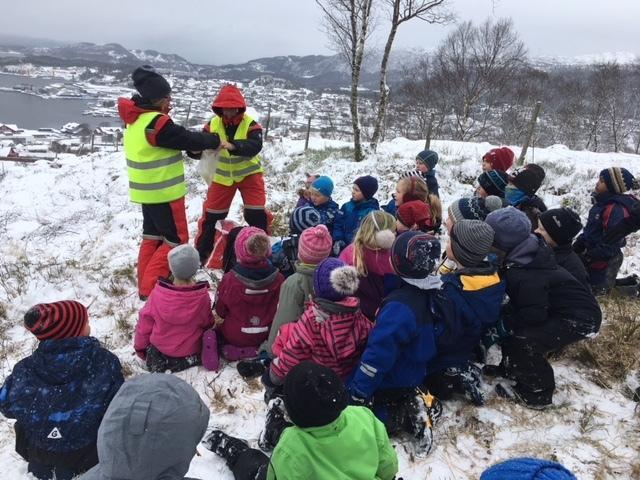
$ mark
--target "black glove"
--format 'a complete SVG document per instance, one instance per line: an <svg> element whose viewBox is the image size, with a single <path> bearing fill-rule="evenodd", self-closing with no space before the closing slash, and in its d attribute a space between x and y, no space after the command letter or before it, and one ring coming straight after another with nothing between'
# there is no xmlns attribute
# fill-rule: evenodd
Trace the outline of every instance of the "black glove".
<svg viewBox="0 0 640 480"><path fill-rule="evenodd" d="M586 249L586 245L582 237L578 237L574 242L572 246L575 253L578 254L582 254Z"/></svg>
<svg viewBox="0 0 640 480"><path fill-rule="evenodd" d="M364 395L356 391L350 392L349 404L355 406L363 406L371 409L373 406L373 398L365 398Z"/></svg>

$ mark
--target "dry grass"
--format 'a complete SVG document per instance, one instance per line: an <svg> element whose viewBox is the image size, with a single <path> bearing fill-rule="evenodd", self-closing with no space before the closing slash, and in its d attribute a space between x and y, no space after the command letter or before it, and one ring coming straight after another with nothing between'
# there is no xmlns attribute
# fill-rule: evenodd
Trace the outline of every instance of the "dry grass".
<svg viewBox="0 0 640 480"><path fill-rule="evenodd" d="M638 355L638 345L640 345L640 305L637 301L619 298L609 298L601 301L601 305L605 319L599 335L595 338L580 342L567 349L564 355L577 361L593 369L593 380L598 384L608 388L615 383L623 381L629 373L640 368L640 355Z"/></svg>
<svg viewBox="0 0 640 480"><path fill-rule="evenodd" d="M216 380L220 377L220 373L207 383L207 384L204 392L213 408L213 411L218 411L216 412L225 411L231 414L236 411L236 406L228 401L231 399L235 399L238 392L238 387L228 387L216 383Z"/></svg>

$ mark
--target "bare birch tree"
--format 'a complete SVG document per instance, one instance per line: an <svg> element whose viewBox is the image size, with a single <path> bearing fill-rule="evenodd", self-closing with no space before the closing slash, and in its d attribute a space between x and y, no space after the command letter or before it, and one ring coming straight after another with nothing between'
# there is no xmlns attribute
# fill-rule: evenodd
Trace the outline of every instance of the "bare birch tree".
<svg viewBox="0 0 640 480"><path fill-rule="evenodd" d="M387 84L387 68L393 44L399 27L404 23L414 19L418 19L431 24L446 23L452 20L453 16L446 7L448 0L380 0L390 11L390 30L385 45L381 61L378 104L374 130L371 140L371 146L375 151L378 143L383 137L385 118L389 95L389 88Z"/></svg>
<svg viewBox="0 0 640 480"><path fill-rule="evenodd" d="M332 49L342 56L351 70L351 92L350 105L354 142L354 161L361 161L363 157L361 141L361 129L358 110L359 102L358 89L366 41L372 30L372 7L375 0L315 0L323 13L325 30Z"/></svg>

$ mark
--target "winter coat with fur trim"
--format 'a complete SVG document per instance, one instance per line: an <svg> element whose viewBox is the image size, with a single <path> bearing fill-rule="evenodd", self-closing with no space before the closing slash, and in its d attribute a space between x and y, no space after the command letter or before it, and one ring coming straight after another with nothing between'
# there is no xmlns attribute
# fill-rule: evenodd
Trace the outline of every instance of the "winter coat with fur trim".
<svg viewBox="0 0 640 480"><path fill-rule="evenodd" d="M172 357L185 357L200 353L203 332L212 326L214 321L211 305L211 299L208 292L209 286L208 282L199 282L195 285L183 286L177 286L165 279L161 279L156 285L145 305L140 311L134 339L134 349L144 359L147 346L152 345L165 355Z"/></svg>
<svg viewBox="0 0 640 480"><path fill-rule="evenodd" d="M447 310L442 310L442 306L450 303L437 298L440 290L434 289L424 290L403 281L402 286L391 293L384 301L377 316L360 363L348 385L349 390L358 397L367 399L372 397L377 390L418 387L424 380L429 363L435 359L438 353L437 343L446 325L452 321Z"/></svg>
<svg viewBox="0 0 640 480"><path fill-rule="evenodd" d="M372 211L381 210L377 199L372 198L367 200L363 200L358 202L351 200L342 205L340 209L341 215L336 219L332 236L334 241L343 241L347 244L351 244L360 225L364 217Z"/></svg>
<svg viewBox="0 0 640 480"><path fill-rule="evenodd" d="M284 325L297 321L309 305L314 296L313 277L318 265L311 265L296 263L296 272L285 280L281 287L279 297L276 313L270 330L268 339L263 344L260 349L272 355L272 348L280 328Z"/></svg>
<svg viewBox="0 0 640 480"><path fill-rule="evenodd" d="M488 263L472 268L466 268L441 276L443 284L441 290L444 295L452 305L455 312L447 328L447 334L440 337L438 343L438 356L429 366L429 372L434 373L453 366L462 366L471 360L473 350L478 344L481 337L487 329L495 325L499 317L506 286L504 281L500 279L496 268Z"/></svg>
<svg viewBox="0 0 640 480"><path fill-rule="evenodd" d="M92 337L74 337L60 340L48 340L40 342L33 354L18 362L0 390L0 412L8 418L16 419L16 451L28 461L34 461L48 465L59 465L79 472L97 463L96 442L98 428L110 402L124 381L119 360L116 356L101 346L98 340Z"/></svg>
<svg viewBox="0 0 640 480"><path fill-rule="evenodd" d="M297 322L287 324L280 329L273 346L273 352L276 357L271 364L270 372L280 384L289 371L299 363L308 360L332 369L343 379L350 375L359 360L373 324L360 312L358 300L354 297L347 297L344 301L334 302L318 298L309 306Z"/></svg>
<svg viewBox="0 0 640 480"><path fill-rule="evenodd" d="M585 336L599 331L601 320L601 310L591 291L572 276L569 272L558 266L552 251L542 237L532 234L523 242L510 251L505 260L505 266L501 273L506 282L506 291L509 297L509 303L504 316L505 326L513 331L516 336L519 330L542 325L547 322L562 320L570 323L579 335Z"/></svg>
<svg viewBox="0 0 640 480"><path fill-rule="evenodd" d="M218 287L216 304L215 308L216 312L224 321L219 330L227 343L240 347L258 347L267 339L272 322L276 312L280 289L284 279L282 275L276 268L266 264L258 267L249 267L238 263L232 270L224 275Z"/></svg>
<svg viewBox="0 0 640 480"><path fill-rule="evenodd" d="M364 261L367 268L367 276L360 278L360 282L355 295L360 301L360 308L367 318L374 321L379 308L386 296L401 285L400 279L395 273L391 264L391 250L374 250L364 247ZM352 244L346 247L338 257L348 265L355 267L355 261L354 254L355 246Z"/></svg>

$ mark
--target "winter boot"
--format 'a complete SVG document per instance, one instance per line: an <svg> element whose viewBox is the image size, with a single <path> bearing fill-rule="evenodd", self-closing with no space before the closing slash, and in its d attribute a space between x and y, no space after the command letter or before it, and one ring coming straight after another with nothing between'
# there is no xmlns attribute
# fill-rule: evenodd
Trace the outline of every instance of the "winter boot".
<svg viewBox="0 0 640 480"><path fill-rule="evenodd" d="M239 374L245 379L255 378L259 377L263 375L266 369L265 365L263 361L259 359L255 360L243 360L238 362L237 369Z"/></svg>
<svg viewBox="0 0 640 480"><path fill-rule="evenodd" d="M518 387L518 384L512 385L505 382L497 384L495 389L498 396L513 401L533 410L543 410L553 405L552 402L547 400L547 395L543 393L524 393L521 388Z"/></svg>
<svg viewBox="0 0 640 480"><path fill-rule="evenodd" d="M482 367L482 374L488 377L499 377L506 378L506 370L502 362L501 364L495 365L487 364Z"/></svg>
<svg viewBox="0 0 640 480"><path fill-rule="evenodd" d="M636 286L640 283L640 279L637 274L633 274L631 275L626 277L618 278L616 279L615 284L616 287L623 286Z"/></svg>
<svg viewBox="0 0 640 480"><path fill-rule="evenodd" d="M250 448L247 442L241 439L227 435L227 434L220 430L214 430L201 442L206 448L224 459L229 466L235 465L237 459L239 455Z"/></svg>
<svg viewBox="0 0 640 480"><path fill-rule="evenodd" d="M477 406L482 406L485 400L484 395L481 389L482 382L481 377L483 372L475 365L470 363L464 368L458 370L458 377L462 388L462 392L467 399Z"/></svg>
<svg viewBox="0 0 640 480"><path fill-rule="evenodd" d="M442 407L440 402L428 392L425 394L418 390L418 394L409 400L406 406L407 422L407 430L412 433L417 442L415 454L419 457L425 457L430 453L434 443L433 430L434 423L440 416L442 412Z"/></svg>
<svg viewBox="0 0 640 480"><path fill-rule="evenodd" d="M265 424L265 428L261 434L259 440L259 445L262 450L266 451L270 451L274 449L284 429L293 425L285 419L285 411L283 399L278 397L271 400L268 407Z"/></svg>

